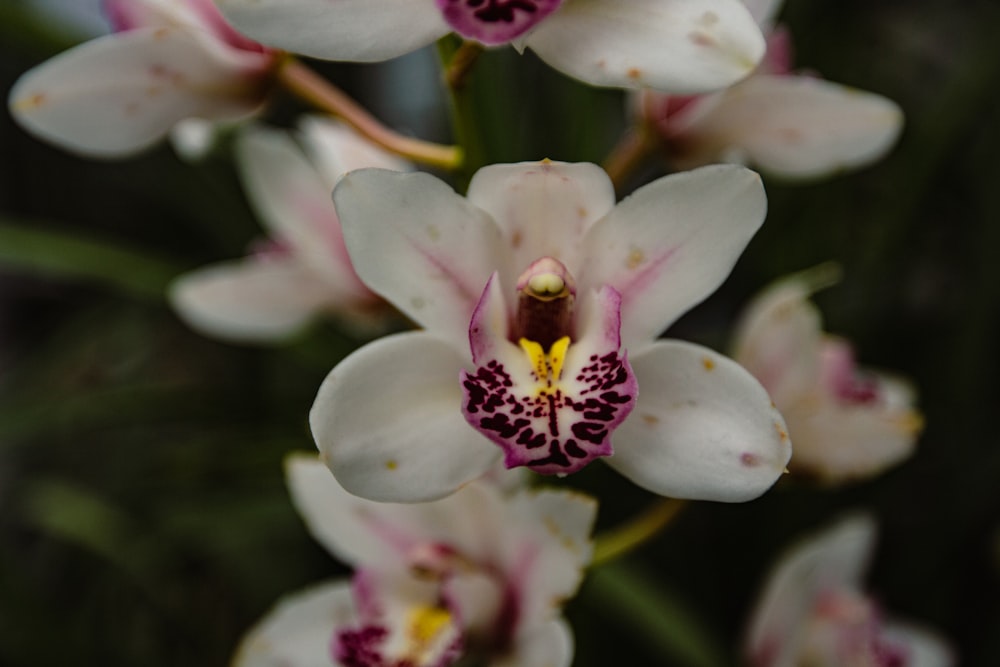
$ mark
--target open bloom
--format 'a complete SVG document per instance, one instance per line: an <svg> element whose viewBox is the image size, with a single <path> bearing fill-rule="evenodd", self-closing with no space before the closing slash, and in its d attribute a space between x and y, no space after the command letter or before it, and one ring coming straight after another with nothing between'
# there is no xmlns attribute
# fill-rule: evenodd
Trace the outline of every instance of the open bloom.
<svg viewBox="0 0 1000 667"><path fill-rule="evenodd" d="M360 281L351 266L330 192L338 180L349 170L374 166L405 171L406 163L372 145L341 124L309 117L302 124L301 147L285 132L260 128L246 128L237 141L237 160L246 191L271 237L245 259L209 266L181 276L171 285L170 298L175 309L190 326L208 335L238 342L269 342L289 336L320 312L331 313L362 330L371 329L386 312L383 302Z"/></svg>
<svg viewBox="0 0 1000 667"><path fill-rule="evenodd" d="M765 586L749 628L745 650L749 666L759 667L945 667L955 662L949 648L932 633L909 624L886 618L875 601L864 592L862 580L870 559L875 533L875 523L867 516L854 516L799 545L780 561Z"/></svg>
<svg viewBox="0 0 1000 667"><path fill-rule="evenodd" d="M745 0L767 36L767 54L753 75L723 91L699 96L663 95L645 91L637 101L640 113L662 140L666 156L676 168L685 169L715 162L749 163L769 173L788 178L810 178L871 163L885 154L897 140L904 116L897 105L884 97L825 81L815 76L791 73L791 43L786 30L771 27L782 2L773 0Z"/></svg>
<svg viewBox="0 0 1000 667"><path fill-rule="evenodd" d="M274 53L237 33L226 22L210 0L105 0L104 7L115 32L70 49L24 74L10 91L9 104L13 117L30 132L63 148L91 157L118 157L136 153L163 138L176 124L186 119L231 120L248 115L261 106L275 57Z"/></svg>
<svg viewBox="0 0 1000 667"><path fill-rule="evenodd" d="M215 0L224 13L240 29L264 43L296 53L333 60L378 61L405 54L453 32L488 46L511 43L520 49L528 47L556 69L585 82L601 86L632 87L643 86L675 92L699 92L727 86L749 73L765 52L759 29L740 0L495 0Z"/></svg>
<svg viewBox="0 0 1000 667"><path fill-rule="evenodd" d="M446 495L491 467L502 452L507 466L523 466L548 475L575 472L598 456L642 486L662 495L733 501L755 498L774 482L791 454L784 423L759 383L736 363L705 348L677 341L655 341L660 331L718 287L763 219L766 203L759 176L741 167L722 165L659 179L616 206L608 175L594 165L543 162L484 167L471 181L467 200L430 175L361 170L347 175L333 193L349 252L360 279L426 330L388 336L363 347L335 367L321 387L309 417L314 437L335 475L350 492L376 500L419 501Z"/></svg>
<svg viewBox="0 0 1000 667"><path fill-rule="evenodd" d="M910 456L922 426L922 418L914 407L915 392L907 382L889 375L856 367L850 343L828 335L821 330L821 314L808 297L814 290L807 273L787 278L766 289L749 305L737 328L732 355L762 383L785 418L796 447L790 465L793 472L809 474L831 483L874 475Z"/></svg>
<svg viewBox="0 0 1000 667"><path fill-rule="evenodd" d="M572 636L559 615L559 605L575 593L591 551L589 537L596 509L594 500L572 492L515 490L507 493L489 479L476 481L449 498L426 504L396 505L364 501L344 491L321 462L311 457L298 456L288 459L287 472L293 499L313 535L336 557L357 569L352 583L336 582L315 587L287 598L246 636L234 662L235 667L318 667L323 665L351 667L444 667L463 657L477 657L481 664L499 667L568 667L572 657Z"/></svg>

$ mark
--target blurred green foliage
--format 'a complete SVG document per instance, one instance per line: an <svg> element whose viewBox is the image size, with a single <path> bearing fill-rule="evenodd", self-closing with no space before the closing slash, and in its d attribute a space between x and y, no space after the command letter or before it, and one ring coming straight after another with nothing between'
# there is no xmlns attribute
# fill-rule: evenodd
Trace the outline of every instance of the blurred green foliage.
<svg viewBox="0 0 1000 667"><path fill-rule="evenodd" d="M239 255L259 232L224 154L194 166L182 163L165 147L128 162L96 163L74 158L29 138L4 114L0 133L0 665L224 665L241 634L281 595L345 571L310 540L286 497L281 464L286 451L312 449L305 416L323 374L358 343L328 324L319 324L287 347L239 348L203 339L181 325L161 297L163 284L181 270ZM996 546L1000 535L1000 388L1000 199L997 195L1000 147L1000 7L991 1L899 0L789 0L783 16L793 30L797 65L900 102L908 124L897 150L876 167L817 184L769 183L769 219L722 290L676 325L670 334L725 348L729 328L748 296L777 276L832 259L844 266L844 281L817 296L830 330L854 339L862 362L910 375L920 388L928 426L915 458L880 478L833 491L785 481L761 499L745 505L696 504L642 551L595 574L568 611L577 633L577 664L715 665L736 663L743 624L770 563L791 541L852 507L874 510L883 528L869 587L892 613L924 622L952 638L965 665L1000 665L1000 577ZM484 158L490 162L543 158L600 161L625 124L621 93L588 89L508 50L487 53L469 91L484 133ZM0 6L0 85L6 91L20 73L73 41L51 32L18 1ZM609 526L643 507L651 499L600 465L570 480L604 499L600 523ZM364 100L371 66L324 66L323 71Z"/></svg>

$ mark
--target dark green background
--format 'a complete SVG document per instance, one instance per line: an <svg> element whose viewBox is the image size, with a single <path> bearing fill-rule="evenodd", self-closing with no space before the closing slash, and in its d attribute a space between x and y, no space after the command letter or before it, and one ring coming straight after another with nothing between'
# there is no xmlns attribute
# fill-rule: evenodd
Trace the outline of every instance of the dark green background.
<svg viewBox="0 0 1000 667"><path fill-rule="evenodd" d="M0 122L0 665L224 665L242 632L283 594L344 571L307 536L285 493L280 463L287 450L312 450L305 417L321 377L358 342L321 323L283 349L239 348L203 339L181 325L160 296L167 281L181 270L239 255L259 231L223 153L194 168L179 162L167 147L129 161L99 164L72 157L27 137L5 114ZM784 16L793 30L798 66L897 100L908 120L897 150L872 168L819 184L767 183L771 213L724 289L677 324L671 334L724 348L728 329L749 295L776 277L832 259L844 268L843 282L817 296L831 331L854 339L862 362L910 375L918 385L928 425L915 458L880 478L830 492L787 480L761 499L744 505L696 504L645 548L589 583L567 609L578 637L577 665L735 665L741 631L765 571L787 544L852 508L868 508L883 526L869 587L889 612L926 623L951 638L964 665L1000 665L1000 475L998 325L1000 314L1000 7L993 1L901 0L789 0ZM547 158L600 161L623 124L621 94L587 89L508 49L486 55L474 84L490 162ZM0 10L0 89L7 91L19 73L75 41L32 19L16 0L5 0ZM598 464L569 481L604 498L600 525L612 525L653 500ZM322 70L363 100L375 67L339 66ZM275 120L287 123L296 107L279 98ZM445 133L445 118L430 119L430 127Z"/></svg>

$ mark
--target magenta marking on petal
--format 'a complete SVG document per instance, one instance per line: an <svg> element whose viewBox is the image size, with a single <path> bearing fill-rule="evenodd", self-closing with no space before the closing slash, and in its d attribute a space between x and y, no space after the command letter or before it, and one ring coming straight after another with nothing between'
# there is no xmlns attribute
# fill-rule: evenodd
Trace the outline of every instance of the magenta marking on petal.
<svg viewBox="0 0 1000 667"><path fill-rule="evenodd" d="M385 667L381 647L389 635L389 631L385 627L370 625L355 629L336 630L331 647L331 653L335 663L349 667Z"/></svg>
<svg viewBox="0 0 1000 667"><path fill-rule="evenodd" d="M137 13L133 6L135 4L133 0L103 0L102 5L102 10L114 32L121 32L141 27L141 13Z"/></svg>
<svg viewBox="0 0 1000 667"><path fill-rule="evenodd" d="M234 48L245 51L256 52L269 52L267 48L236 31L225 19L220 11L212 0L187 0L187 4L200 18L203 26L219 39Z"/></svg>
<svg viewBox="0 0 1000 667"><path fill-rule="evenodd" d="M469 340L473 363L478 363L480 359L494 353L497 337L506 337L507 333L506 321L500 322L501 331L494 331L495 325L491 320L499 309L501 318L505 320L506 305L503 301L503 296L499 289L498 273L494 272L488 281L486 286L473 311L469 329Z"/></svg>
<svg viewBox="0 0 1000 667"><path fill-rule="evenodd" d="M487 45L497 45L509 42L526 33L561 5L563 0L437 0L437 4L448 24L459 34Z"/></svg>
<svg viewBox="0 0 1000 667"><path fill-rule="evenodd" d="M562 384L575 390L571 394L559 387L551 391L539 391L536 384L517 386L503 365L495 359L479 367L474 374L462 371L463 413L469 423L504 450L506 467L525 466L540 474L564 474L578 471L597 457L612 455L611 433L628 416L635 404L637 382L624 352L614 351L601 356L592 355L571 381Z"/></svg>

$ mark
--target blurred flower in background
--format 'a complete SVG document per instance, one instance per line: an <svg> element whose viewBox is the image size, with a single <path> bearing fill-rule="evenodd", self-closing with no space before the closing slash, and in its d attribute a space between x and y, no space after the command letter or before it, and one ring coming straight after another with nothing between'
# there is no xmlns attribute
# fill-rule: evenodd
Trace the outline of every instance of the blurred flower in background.
<svg viewBox="0 0 1000 667"><path fill-rule="evenodd" d="M948 645L935 634L912 624L886 617L875 600L865 592L863 581L872 554L876 528L872 517L859 515L845 519L794 548L778 562L764 587L749 627L745 648L748 664L754 667L945 667L954 664L954 658Z"/></svg>
<svg viewBox="0 0 1000 667"><path fill-rule="evenodd" d="M169 298L181 317L201 333L236 342L273 342L288 338L319 313L329 313L360 333L377 331L390 314L387 306L359 280L351 265L331 197L332 188L347 171L368 167L402 170L410 168L404 161L377 148L341 124L313 116L301 121L297 140L284 131L248 126L237 139L236 158L247 195L270 234L270 239L257 243L253 253L244 260L213 265L179 277L172 285Z"/></svg>
<svg viewBox="0 0 1000 667"><path fill-rule="evenodd" d="M748 305L735 331L732 355L764 385L785 419L795 446L790 466L793 472L815 477L826 483L838 483L873 476L911 456L924 422L915 406L915 392L909 382L879 371L857 368L850 342L822 332L820 310L808 299L813 292L828 283L837 269L830 264L784 278L764 290Z"/></svg>
<svg viewBox="0 0 1000 667"><path fill-rule="evenodd" d="M193 117L214 120L231 120L246 117L259 109L269 88L269 74L276 61L276 54L232 30L210 0L106 0L103 7L115 32L74 47L24 74L9 93L10 113L30 132L67 150L91 157L125 157L147 148L164 137L177 123Z"/></svg>
<svg viewBox="0 0 1000 667"><path fill-rule="evenodd" d="M673 169L687 169L715 162L747 163L769 174L786 178L815 178L875 162L893 146L901 130L904 116L898 106L887 98L823 80L810 73L797 73L792 70L792 48L789 30L773 24L783 2L747 0L767 39L767 52L758 68L746 79L722 91L698 96L664 95L649 91L639 92L633 102L637 112L662 144L661 149Z"/></svg>
<svg viewBox="0 0 1000 667"><path fill-rule="evenodd" d="M356 568L352 582L324 584L287 598L245 637L233 665L237 667L316 667L321 665L442 667L474 657L486 665L518 667L568 667L572 660L572 636L558 608L575 593L591 554L589 536L597 508L595 500L574 492L503 487L490 479L476 481L449 498L426 504L394 505L362 500L344 491L319 459L292 455L285 464L293 500L312 533L333 555Z"/></svg>

